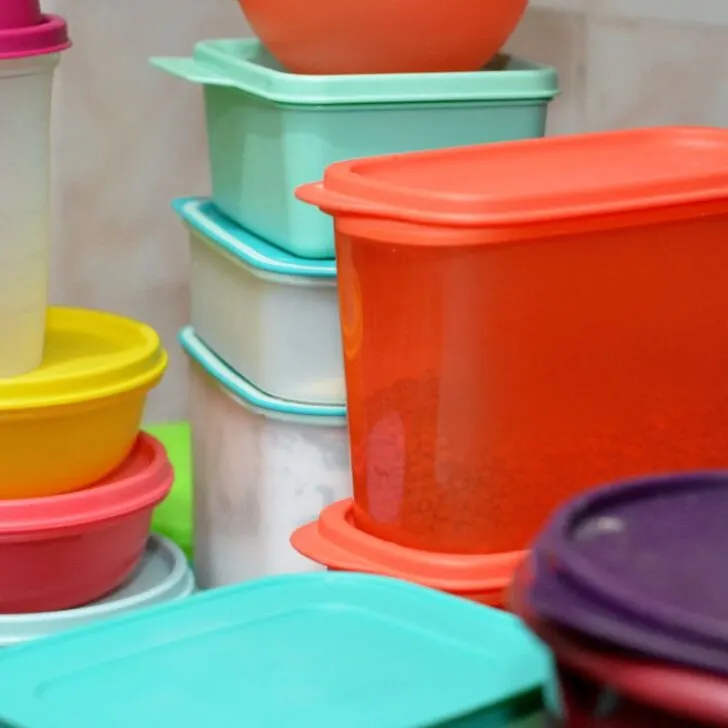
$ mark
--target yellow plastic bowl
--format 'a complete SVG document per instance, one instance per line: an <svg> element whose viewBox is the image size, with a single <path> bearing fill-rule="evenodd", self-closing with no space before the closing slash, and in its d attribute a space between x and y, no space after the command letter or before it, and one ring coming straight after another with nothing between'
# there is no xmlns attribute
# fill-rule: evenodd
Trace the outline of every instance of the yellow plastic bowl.
<svg viewBox="0 0 728 728"><path fill-rule="evenodd" d="M41 367L28 374L0 381L0 500L56 495L82 489L103 478L120 465L130 452L138 434L147 394L162 378L168 359L157 334L148 326L117 315L80 309L52 308L48 313L45 353Z"/></svg>

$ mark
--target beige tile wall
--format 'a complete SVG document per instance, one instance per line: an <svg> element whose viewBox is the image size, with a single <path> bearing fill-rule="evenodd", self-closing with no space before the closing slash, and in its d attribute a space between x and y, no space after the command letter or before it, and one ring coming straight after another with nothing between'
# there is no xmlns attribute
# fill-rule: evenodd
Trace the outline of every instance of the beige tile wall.
<svg viewBox="0 0 728 728"><path fill-rule="evenodd" d="M177 418L185 415L185 367L174 337L187 318L187 256L185 236L169 210L169 200L177 195L204 193L208 187L200 91L148 67L148 55L188 54L195 39L247 34L247 28L234 0L45 0L46 9L67 16L76 45L65 57L58 75L54 125L55 250L52 287L55 301L116 310L149 322L159 330L174 356L170 372L151 402L147 419ZM552 109L549 133L663 123L728 124L728 73L723 72L728 45L728 0L532 0L532 7L508 47L513 52L558 66L564 93Z"/></svg>

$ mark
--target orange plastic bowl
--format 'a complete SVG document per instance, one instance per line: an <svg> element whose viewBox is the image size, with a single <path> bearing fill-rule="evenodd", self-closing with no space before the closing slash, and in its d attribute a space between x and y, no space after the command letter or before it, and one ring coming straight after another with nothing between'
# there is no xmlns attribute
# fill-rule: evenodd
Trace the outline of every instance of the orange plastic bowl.
<svg viewBox="0 0 728 728"><path fill-rule="evenodd" d="M238 0L252 28L272 54L291 72L303 74L359 74L475 71L483 66L499 51L516 27L526 8L528 0L427 0L375 0L350 2L346 0Z"/></svg>

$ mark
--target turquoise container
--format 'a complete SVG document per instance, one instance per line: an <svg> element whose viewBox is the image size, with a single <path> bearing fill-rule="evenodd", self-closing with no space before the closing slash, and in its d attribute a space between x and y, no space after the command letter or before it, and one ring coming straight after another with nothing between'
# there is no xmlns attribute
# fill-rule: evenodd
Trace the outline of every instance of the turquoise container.
<svg viewBox="0 0 728 728"><path fill-rule="evenodd" d="M266 240L303 258L330 258L334 256L333 230L330 218L314 208L296 200L293 191L302 184L320 180L328 164L348 159L393 153L544 136L548 104L559 91L555 69L511 57L498 59L492 68L469 73L336 76L304 76L287 73L267 53L257 40L215 40L198 43L191 58L153 58L152 64L187 80L204 85L214 203L226 215Z"/></svg>
<svg viewBox="0 0 728 728"><path fill-rule="evenodd" d="M547 676L547 655L514 616L415 585L368 575L320 573L270 578L198 594L188 599L7 651L0 660L0 725L16 728L137 728L224 726L249 726L257 728L522 728L541 725L540 689Z"/></svg>

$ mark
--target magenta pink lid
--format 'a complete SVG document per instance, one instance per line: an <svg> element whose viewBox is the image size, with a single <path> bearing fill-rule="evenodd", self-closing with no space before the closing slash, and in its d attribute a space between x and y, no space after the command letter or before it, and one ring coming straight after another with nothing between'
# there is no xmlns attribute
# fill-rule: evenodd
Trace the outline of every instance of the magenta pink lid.
<svg viewBox="0 0 728 728"><path fill-rule="evenodd" d="M68 35L66 22L63 18L52 15L43 15L40 8L39 0L0 0L0 59L11 59L59 52L69 48L71 44Z"/></svg>

